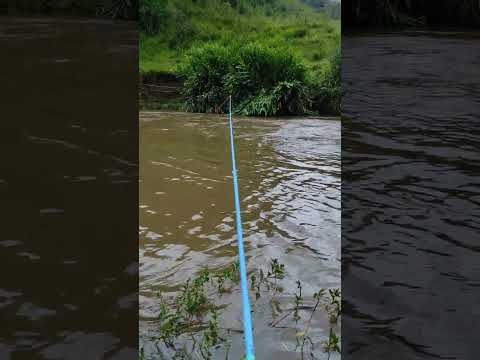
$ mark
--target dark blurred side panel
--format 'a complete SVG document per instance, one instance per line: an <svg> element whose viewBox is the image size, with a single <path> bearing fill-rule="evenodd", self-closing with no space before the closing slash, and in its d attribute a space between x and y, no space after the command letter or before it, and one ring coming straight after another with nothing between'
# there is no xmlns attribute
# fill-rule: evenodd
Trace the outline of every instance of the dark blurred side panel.
<svg viewBox="0 0 480 360"><path fill-rule="evenodd" d="M138 359L138 120L137 97L138 63L138 35L136 22L123 13L113 20L110 13L101 14L91 6L95 2L63 1L63 8L55 8L55 1L33 3L28 1L2 3L0 22L0 325L0 359Z"/></svg>
<svg viewBox="0 0 480 360"><path fill-rule="evenodd" d="M138 0L0 0L0 13L15 15L30 15L34 14L56 16L62 15L73 17L84 17L97 18L101 17L106 18L126 20L136 20L138 16Z"/></svg>
<svg viewBox="0 0 480 360"><path fill-rule="evenodd" d="M342 0L342 22L344 29L355 27L359 27L364 28L368 27L387 28L398 27L409 28L422 26L423 27L443 27L447 26L462 27L478 27L480 23L480 8L478 0L418 0L414 1L408 0Z"/></svg>
<svg viewBox="0 0 480 360"><path fill-rule="evenodd" d="M358 1L343 1L342 72L343 99L342 106L342 294L343 302L342 333L342 360L381 359L479 359L478 332L480 321L478 306L480 302L480 138L480 39L479 22L480 4L476 1Z"/></svg>

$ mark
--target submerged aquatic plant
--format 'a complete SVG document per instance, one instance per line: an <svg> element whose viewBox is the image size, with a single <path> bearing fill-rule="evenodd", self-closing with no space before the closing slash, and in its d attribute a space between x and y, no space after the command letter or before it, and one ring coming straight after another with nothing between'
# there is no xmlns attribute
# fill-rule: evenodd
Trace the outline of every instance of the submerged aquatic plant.
<svg viewBox="0 0 480 360"><path fill-rule="evenodd" d="M339 338L332 328L330 328L329 337L328 341L326 342L324 346L324 351L329 354L328 355L328 359L330 359L330 354L333 352L340 352L339 342Z"/></svg>

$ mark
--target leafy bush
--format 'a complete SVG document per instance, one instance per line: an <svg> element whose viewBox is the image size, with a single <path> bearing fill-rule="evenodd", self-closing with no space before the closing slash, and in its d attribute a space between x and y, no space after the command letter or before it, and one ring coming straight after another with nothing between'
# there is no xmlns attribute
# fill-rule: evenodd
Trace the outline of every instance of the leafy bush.
<svg viewBox="0 0 480 360"><path fill-rule="evenodd" d="M226 82L226 76L232 72L233 64L233 54L230 48L216 44L210 44L191 50L179 67L178 72L181 79L183 79L183 93L185 101L185 107L187 111L200 112L220 112L220 108L225 99L228 94Z"/></svg>
<svg viewBox="0 0 480 360"><path fill-rule="evenodd" d="M268 91L262 89L259 94L242 103L240 107L241 109L239 112L244 115L260 115L267 116L281 114L305 114L308 110L309 95L306 86L300 82L295 80L293 81L283 81L278 83L272 90Z"/></svg>
<svg viewBox="0 0 480 360"><path fill-rule="evenodd" d="M222 107L229 93L232 97L235 111L242 114L270 116L280 114L300 114L306 112L310 102L308 90L305 81L306 70L289 49L255 43L246 45L229 44L225 45L216 43L206 45L193 49L179 66L179 73L184 82L185 110L199 112L221 112L226 109Z"/></svg>

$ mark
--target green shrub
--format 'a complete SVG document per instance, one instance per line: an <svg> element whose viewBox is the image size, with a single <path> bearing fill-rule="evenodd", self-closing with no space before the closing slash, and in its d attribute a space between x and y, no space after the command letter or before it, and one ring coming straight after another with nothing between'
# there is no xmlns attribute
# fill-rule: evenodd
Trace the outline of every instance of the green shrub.
<svg viewBox="0 0 480 360"><path fill-rule="evenodd" d="M179 73L184 82L184 88L183 92L186 110L198 112L221 112L226 110L222 107L228 95L232 96L235 111L245 115L257 115L270 116L280 114L301 114L307 111L310 102L308 89L305 83L306 70L289 49L256 43L244 45L229 44L224 46L217 43L202 46L191 51L178 68Z"/></svg>
<svg viewBox="0 0 480 360"><path fill-rule="evenodd" d="M233 55L230 48L215 43L192 49L180 65L178 69L178 73L183 82L183 94L185 101L185 107L187 111L200 112L220 112L220 107L228 94L225 78L227 74L231 73L233 65Z"/></svg>
<svg viewBox="0 0 480 360"><path fill-rule="evenodd" d="M274 88L269 91L262 89L259 94L250 98L241 104L239 113L246 115L260 115L267 116L285 114L305 114L308 110L309 100L309 96L307 88L304 84L295 80L293 81L283 81L278 83Z"/></svg>
<svg viewBox="0 0 480 360"><path fill-rule="evenodd" d="M249 44L239 49L240 66L242 70L247 72L250 80L256 88L262 88L269 89L281 81L290 81L297 80L304 83L306 71L304 67L293 54L290 50L286 48L270 46L259 44Z"/></svg>

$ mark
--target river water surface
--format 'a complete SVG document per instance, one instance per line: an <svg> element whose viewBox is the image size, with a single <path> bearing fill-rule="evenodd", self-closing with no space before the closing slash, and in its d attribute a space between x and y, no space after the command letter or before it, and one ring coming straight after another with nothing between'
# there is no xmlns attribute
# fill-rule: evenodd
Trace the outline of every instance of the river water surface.
<svg viewBox="0 0 480 360"><path fill-rule="evenodd" d="M141 345L149 355L153 353L151 339L158 334L158 299L155 292L173 293L181 284L207 266L211 269L222 269L237 260L231 173L227 123L225 116L151 112L145 112L140 115L140 290L140 323ZM297 279L302 281L306 299L321 288L340 287L340 123L337 119L315 118L277 119L248 119L235 120L237 156L240 191L248 270L265 267L271 258L278 258L286 267L283 297L294 296ZM287 329L270 329L271 314L264 303L253 303L253 319L258 359L295 359L295 331ZM235 292L228 298L229 307L224 318L225 326L234 329L241 329L241 317L239 293ZM328 333L328 322L318 318L320 325L312 328L311 335L320 342L326 340ZM230 353L235 360L242 355L241 335L235 335ZM225 353L220 350L217 355L222 359ZM317 351L323 356L320 344Z"/></svg>
<svg viewBox="0 0 480 360"><path fill-rule="evenodd" d="M344 89L342 131L342 282L344 304L343 325L343 353L354 359L479 359L478 333L480 293L479 239L480 171L480 58L479 33L452 32L406 32L369 36L344 37L342 41L342 80Z"/></svg>
<svg viewBox="0 0 480 360"><path fill-rule="evenodd" d="M138 169L138 112L135 100L137 95L138 32L136 23L89 19L38 17L15 18L10 16L0 19L0 45L2 49L1 85L0 160L0 360L60 359L67 360L138 359L137 297L138 281L137 233Z"/></svg>

